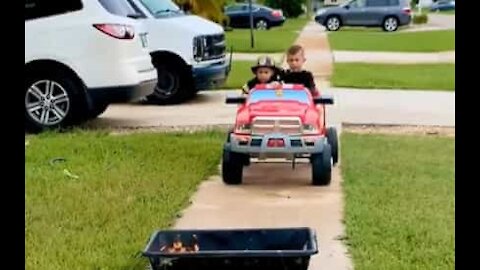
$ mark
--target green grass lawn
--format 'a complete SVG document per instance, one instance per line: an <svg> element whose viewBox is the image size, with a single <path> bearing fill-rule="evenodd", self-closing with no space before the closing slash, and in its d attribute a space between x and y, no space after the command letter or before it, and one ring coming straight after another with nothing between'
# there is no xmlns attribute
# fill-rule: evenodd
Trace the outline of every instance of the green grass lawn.
<svg viewBox="0 0 480 270"><path fill-rule="evenodd" d="M333 50L369 51L384 51L407 52L434 52L455 50L455 31L453 30L414 32L404 32L386 33L378 29L348 28L350 29L342 29L337 32L330 32L328 36L330 44Z"/></svg>
<svg viewBox="0 0 480 270"><path fill-rule="evenodd" d="M187 206L190 197L200 182L216 172L221 153L221 144L224 138L224 133L206 132L187 135L173 134L140 134L113 136L92 132L77 132L68 134L55 134L49 133L27 138L30 144L26 147L25 235L26 255L25 268L34 270L99 269L145 269L146 259L134 259L135 254L143 249L149 237L154 230L169 227L181 209ZM66 158L65 162L50 164L50 160L59 157Z"/></svg>
<svg viewBox="0 0 480 270"><path fill-rule="evenodd" d="M356 270L437 269L454 269L455 263L455 138L378 135L363 135L344 133L341 138L342 146L342 170L346 203L346 222L347 240Z"/></svg>
<svg viewBox="0 0 480 270"><path fill-rule="evenodd" d="M254 31L255 48L252 49L250 45L250 29L236 29L226 32L227 45L228 51L232 45L234 52L266 52L270 53L277 52L284 52L293 44L300 32L308 21L306 18L299 18L295 19L287 19L284 25L280 27L275 27L265 31Z"/></svg>
<svg viewBox="0 0 480 270"><path fill-rule="evenodd" d="M251 70L251 66L252 66L256 63L253 61L233 61L231 71L228 77L226 84L221 88L226 89L238 89L240 90L243 85L249 80L254 77L254 75Z"/></svg>
<svg viewBox="0 0 480 270"><path fill-rule="evenodd" d="M403 65L385 64L344 63L336 63L334 67L334 73L331 81L333 86L340 87L367 88L404 89L444 90L455 91L455 64L408 64Z"/></svg>

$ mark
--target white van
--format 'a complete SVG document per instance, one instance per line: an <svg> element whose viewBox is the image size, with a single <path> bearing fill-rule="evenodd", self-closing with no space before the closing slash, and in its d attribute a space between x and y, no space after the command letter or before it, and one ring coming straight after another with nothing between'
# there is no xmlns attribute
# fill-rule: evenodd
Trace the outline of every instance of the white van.
<svg viewBox="0 0 480 270"><path fill-rule="evenodd" d="M158 73L158 83L153 94L147 98L151 101L158 104L169 104L182 102L192 97L200 90L206 90L223 85L227 78L230 68L226 55L225 37L223 28L217 24L197 16L184 14L171 0L128 0L137 13L139 20L143 21L149 33L149 42L153 63Z"/></svg>
<svg viewBox="0 0 480 270"><path fill-rule="evenodd" d="M156 84L156 71L152 64L148 48L147 33L139 21L126 17L135 13L125 0L25 0L25 122L27 130L35 131L51 127L61 127L96 117L104 111L110 103L133 101L151 94Z"/></svg>

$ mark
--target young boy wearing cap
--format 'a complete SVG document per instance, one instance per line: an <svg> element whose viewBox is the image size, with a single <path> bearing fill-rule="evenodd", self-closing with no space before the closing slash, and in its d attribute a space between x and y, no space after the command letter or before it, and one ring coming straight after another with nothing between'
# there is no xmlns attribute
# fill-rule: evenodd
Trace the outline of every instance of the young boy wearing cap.
<svg viewBox="0 0 480 270"><path fill-rule="evenodd" d="M263 56L257 59L257 64L250 68L255 75L255 77L247 82L242 88L243 94L248 94L250 90L258 84L267 84L279 81L279 76L280 70L276 67L273 59L267 56Z"/></svg>

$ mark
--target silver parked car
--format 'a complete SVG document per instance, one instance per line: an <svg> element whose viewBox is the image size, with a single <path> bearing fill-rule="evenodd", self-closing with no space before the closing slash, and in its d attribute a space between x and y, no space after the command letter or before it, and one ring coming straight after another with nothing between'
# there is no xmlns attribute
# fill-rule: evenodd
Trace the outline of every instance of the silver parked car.
<svg viewBox="0 0 480 270"><path fill-rule="evenodd" d="M411 20L411 9L408 0L351 0L337 7L331 7L318 10L315 17L315 21L325 26L330 31L337 31L343 26L381 27L386 31L390 32L395 31L401 26L410 24Z"/></svg>

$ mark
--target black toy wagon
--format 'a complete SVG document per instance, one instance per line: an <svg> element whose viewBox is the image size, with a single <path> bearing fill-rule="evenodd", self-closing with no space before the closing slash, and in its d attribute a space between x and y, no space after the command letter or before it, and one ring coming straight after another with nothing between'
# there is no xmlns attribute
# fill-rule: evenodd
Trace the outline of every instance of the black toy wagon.
<svg viewBox="0 0 480 270"><path fill-rule="evenodd" d="M152 270L258 270L276 269L283 270L307 270L311 255L318 253L316 238L314 230L307 228L263 228L261 229L233 229L211 230L168 230L158 231L153 234L143 252L143 256L148 257Z"/></svg>

